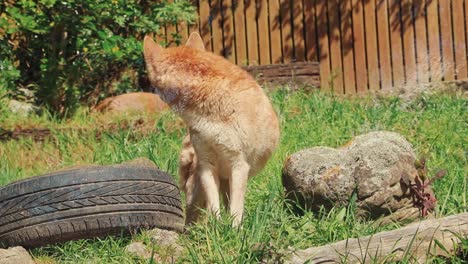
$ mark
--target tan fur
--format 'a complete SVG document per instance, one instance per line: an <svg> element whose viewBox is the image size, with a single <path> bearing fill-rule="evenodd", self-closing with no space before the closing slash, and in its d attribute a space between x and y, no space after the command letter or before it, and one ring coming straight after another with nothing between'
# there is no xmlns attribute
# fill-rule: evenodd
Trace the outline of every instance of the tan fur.
<svg viewBox="0 0 468 264"><path fill-rule="evenodd" d="M165 110L170 107L157 95L152 93L140 92L135 92L133 93L129 93L107 98L105 99L96 106L94 110L100 112L113 112L117 113L130 112L144 112L151 113L160 112Z"/></svg>
<svg viewBox="0 0 468 264"><path fill-rule="evenodd" d="M220 193L224 195L229 205L230 212L234 217L234 225L238 225L242 219L245 192L248 178L258 173L265 165L279 141L279 125L277 117L269 100L261 88L248 73L220 56L202 50L203 42L196 32L189 37L188 46L164 49L147 36L144 42L144 54L151 83L161 97L175 112L179 114L188 126L190 137L185 139L180 161L181 187L186 193L187 201L187 224L198 219L197 207L205 208L218 214L220 206Z"/></svg>

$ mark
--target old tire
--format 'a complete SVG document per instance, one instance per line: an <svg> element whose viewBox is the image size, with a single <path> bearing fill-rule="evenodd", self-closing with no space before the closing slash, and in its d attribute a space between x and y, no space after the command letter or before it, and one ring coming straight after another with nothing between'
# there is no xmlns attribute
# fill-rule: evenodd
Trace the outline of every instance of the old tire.
<svg viewBox="0 0 468 264"><path fill-rule="evenodd" d="M33 247L71 240L132 232L142 228L160 228L178 231L183 231L183 217L179 190L170 175L151 166L121 165L95 166L57 172L12 183L0 188L0 246L6 247L18 245Z"/></svg>

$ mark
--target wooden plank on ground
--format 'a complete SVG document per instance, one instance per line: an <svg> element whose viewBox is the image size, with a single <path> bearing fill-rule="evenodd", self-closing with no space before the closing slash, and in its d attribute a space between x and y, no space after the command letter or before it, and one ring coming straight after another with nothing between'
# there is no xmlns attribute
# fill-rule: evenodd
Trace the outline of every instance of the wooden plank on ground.
<svg viewBox="0 0 468 264"><path fill-rule="evenodd" d="M329 25L329 34L328 38L330 42L330 50L328 54L330 58L331 62L330 82L333 91L337 93L344 93L343 78L343 65L342 61L341 48L340 19L338 9L339 11L339 0L330 0L327 7L328 11Z"/></svg>
<svg viewBox="0 0 468 264"><path fill-rule="evenodd" d="M376 10L375 0L370 0L368 1L364 1L364 15L365 23L366 41L367 51L366 49L367 57L367 64L369 87L370 90L380 90L380 82L378 46L377 39L378 35L377 35Z"/></svg>
<svg viewBox="0 0 468 264"><path fill-rule="evenodd" d="M246 27L247 35L247 41L248 61L249 65L258 65L259 61L259 57L257 33L256 9L255 1L251 0L247 0L244 4L245 4Z"/></svg>
<svg viewBox="0 0 468 264"><path fill-rule="evenodd" d="M281 32L280 9L279 0L269 0L269 13L270 31L271 53L271 62L275 64L276 63L282 63L282 53L281 36Z"/></svg>
<svg viewBox="0 0 468 264"><path fill-rule="evenodd" d="M402 42L402 38L401 15L400 0L389 0L390 26L391 54L392 60L393 78L393 82L394 86L400 86L404 85L405 81L405 77L403 60L404 56Z"/></svg>
<svg viewBox="0 0 468 264"><path fill-rule="evenodd" d="M427 43L427 38L426 15L426 0L413 0L415 19L416 53L417 58L418 80L421 83L425 83L429 81L430 74L429 67L429 53Z"/></svg>
<svg viewBox="0 0 468 264"><path fill-rule="evenodd" d="M455 51L455 55L456 75L457 79L463 79L467 78L467 60L466 43L464 13L464 5L463 0L452 0L453 19L454 45ZM465 5L468 4L465 1Z"/></svg>
<svg viewBox="0 0 468 264"><path fill-rule="evenodd" d="M259 53L259 64L265 65L272 63L270 57L270 41L269 37L268 4L268 0L257 0L257 6L256 11L258 19L258 24L259 48L260 46Z"/></svg>
<svg viewBox="0 0 468 264"><path fill-rule="evenodd" d="M443 64L444 80L446 81L455 80L455 73L454 68L455 66L453 54L452 22L451 19L450 0L440 0L439 3L439 9L440 15L439 17L440 21L440 25L442 45L442 56Z"/></svg>
<svg viewBox="0 0 468 264"><path fill-rule="evenodd" d="M317 87L320 85L320 73L319 64L316 62L296 62L298 63L262 65L242 67L257 79L260 84L274 87L278 85L298 85L305 84Z"/></svg>
<svg viewBox="0 0 468 264"><path fill-rule="evenodd" d="M328 20L327 9L327 1L318 0L316 3L316 8L317 28L318 50L318 57L320 65L320 85L321 89L326 90L330 90L333 86L329 84L332 79L331 74L331 56L329 47L329 37L328 32L329 26L331 32L332 28L330 26L330 21Z"/></svg>
<svg viewBox="0 0 468 264"><path fill-rule="evenodd" d="M401 0L401 7L402 16L401 20L402 22L403 40L403 49L405 65L405 70L406 84L413 85L417 83L417 68L416 61L415 40L414 35L413 12L413 7L412 0Z"/></svg>
<svg viewBox="0 0 468 264"><path fill-rule="evenodd" d="M281 31L282 37L283 63L288 63L292 61L294 56L293 49L293 35L291 21L291 0L280 0Z"/></svg>
<svg viewBox="0 0 468 264"><path fill-rule="evenodd" d="M209 2L205 0L201 0L200 2L199 0L200 8L199 6L200 29L200 33L207 51L213 51L212 47L211 30L211 26L210 9Z"/></svg>
<svg viewBox="0 0 468 264"><path fill-rule="evenodd" d="M246 42L245 14L244 0L233 0L234 14L235 31L235 35L236 57L237 55L236 62L239 65L246 65L248 62Z"/></svg>
<svg viewBox="0 0 468 264"><path fill-rule="evenodd" d="M302 1L298 0L292 2L292 6L293 36L294 53L293 60L299 62L305 61L305 47L304 24L303 16L304 8Z"/></svg>
<svg viewBox="0 0 468 264"><path fill-rule="evenodd" d="M456 215L448 216L443 218L426 220L414 223L399 229L389 231L385 231L365 237L347 239L327 245L300 250L293 252L284 263L342 263L344 258L346 263L390 263L407 260L411 260L415 263L425 263L434 256L439 256L450 257L449 254L455 252L463 237L468 236L468 214L467 212Z"/></svg>
<svg viewBox="0 0 468 264"><path fill-rule="evenodd" d="M308 61L319 61L318 54L318 42L317 38L316 17L316 9L315 5L317 0L308 0L304 2L304 21L305 37L306 59Z"/></svg>
<svg viewBox="0 0 468 264"><path fill-rule="evenodd" d="M365 28L364 19L364 7L361 0L352 0L352 12L354 48L355 61L356 81L356 89L358 93L365 93L368 89L368 78L366 58Z"/></svg>
<svg viewBox="0 0 468 264"><path fill-rule="evenodd" d="M389 21L388 8L388 0L375 0L377 4L376 6L377 10L377 18L378 40L378 45L380 64L381 86L381 90L389 90L393 87L392 76L391 53L391 46L389 29L390 29Z"/></svg>
<svg viewBox="0 0 468 264"><path fill-rule="evenodd" d="M236 53L234 37L234 17L232 5L232 0L223 0L222 3L223 30L223 36L224 48L223 53L224 57L233 63L236 63Z"/></svg>
<svg viewBox="0 0 468 264"><path fill-rule="evenodd" d="M341 16L340 20L341 24L341 42L343 58L343 66L344 94L356 94L355 65L355 60L353 52L354 44L353 34L352 11L352 0L340 0L339 3L340 7L339 8Z"/></svg>
<svg viewBox="0 0 468 264"><path fill-rule="evenodd" d="M431 81L437 81L441 80L443 75L442 69L440 47L440 34L439 21L438 0L432 0L427 2L427 30L428 34L429 54Z"/></svg>

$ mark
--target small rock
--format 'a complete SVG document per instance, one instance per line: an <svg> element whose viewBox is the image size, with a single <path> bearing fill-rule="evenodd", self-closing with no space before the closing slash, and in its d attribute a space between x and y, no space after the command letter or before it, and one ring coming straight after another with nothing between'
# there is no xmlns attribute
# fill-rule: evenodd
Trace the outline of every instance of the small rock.
<svg viewBox="0 0 468 264"><path fill-rule="evenodd" d="M32 104L18 101L16 100L10 100L9 104L8 105L9 110L14 113L21 116L28 116L34 113L38 113L40 109Z"/></svg>
<svg viewBox="0 0 468 264"><path fill-rule="evenodd" d="M151 236L151 240L158 245L162 247L167 247L177 245L178 233L177 233L173 231L165 230L156 228L149 231L149 235Z"/></svg>
<svg viewBox="0 0 468 264"><path fill-rule="evenodd" d="M179 257L182 253L183 252L183 248L177 243L178 237L178 233L172 231L160 229L158 229L157 228L150 231L149 230L149 234L153 243L160 248L166 250L167 252L172 253L171 255L175 258Z"/></svg>
<svg viewBox="0 0 468 264"><path fill-rule="evenodd" d="M17 247L13 247L6 249L0 249L0 264L35 264L35 263L32 259L27 250L22 247L18 246Z"/></svg>
<svg viewBox="0 0 468 264"><path fill-rule="evenodd" d="M151 258L152 254L151 252L143 243L139 242L134 242L125 247L125 251L132 254L137 256L141 258L147 259Z"/></svg>
<svg viewBox="0 0 468 264"><path fill-rule="evenodd" d="M414 164L416 157L410 143L397 133L380 131L358 136L346 145L336 149L324 147L316 147L300 151L290 156L287 160L283 169L283 184L290 198L298 201L301 205L314 211L318 211L321 206L329 209L334 206L345 206L354 192L358 195L356 202L358 215L374 218L400 211L401 215L415 215L411 213L401 213L404 210L414 211L418 209L411 206L412 201L408 189L402 188L400 181L403 174L408 175L413 183L416 172Z"/></svg>

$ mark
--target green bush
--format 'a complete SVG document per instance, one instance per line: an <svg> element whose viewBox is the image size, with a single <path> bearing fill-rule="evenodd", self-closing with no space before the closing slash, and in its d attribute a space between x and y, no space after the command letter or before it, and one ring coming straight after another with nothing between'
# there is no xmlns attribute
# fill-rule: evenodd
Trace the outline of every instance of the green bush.
<svg viewBox="0 0 468 264"><path fill-rule="evenodd" d="M104 96L110 91L119 93L138 88L138 81L144 75L141 41L145 34L158 33L162 27L169 24L192 23L196 16L195 9L188 0L159 1L141 0L8 0L0 2L0 94L7 93L14 97L20 87L34 90L38 103L47 107L56 114L71 112L78 103Z"/></svg>

